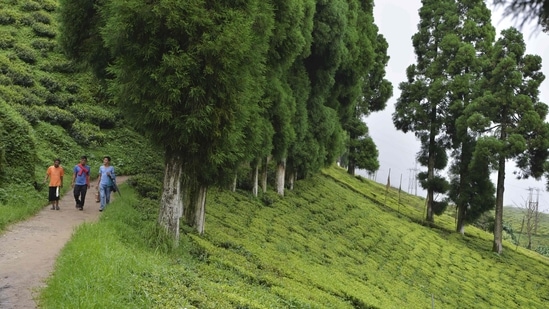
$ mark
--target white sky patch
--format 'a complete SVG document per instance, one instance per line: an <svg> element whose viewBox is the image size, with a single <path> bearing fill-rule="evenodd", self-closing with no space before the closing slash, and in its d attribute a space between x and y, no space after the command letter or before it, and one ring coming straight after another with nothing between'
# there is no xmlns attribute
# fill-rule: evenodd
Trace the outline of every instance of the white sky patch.
<svg viewBox="0 0 549 309"><path fill-rule="evenodd" d="M384 35L389 45L388 53L390 58L386 71L386 78L393 83L394 95L387 103L386 110L371 114L366 120L370 134L378 147L379 153L380 168L376 175L376 181L386 184L389 168L391 172L391 184L394 188L398 186L402 174L402 190L408 192L409 188L414 188L414 183L410 181L414 168L426 170L416 163L416 155L420 148L420 144L412 132L405 134L395 128L392 121L392 116L397 98L400 96L399 84L406 79L405 70L410 65L416 63L411 38L417 31L417 25L419 21L418 11L421 6L421 0L384 0L375 2L374 13L375 23L379 28L379 32ZM549 35L536 28L533 22L520 27L521 20L503 16L503 9L489 6L492 10L492 23L496 29L497 38L502 30L514 26L523 32L528 54L533 54L541 56L543 60L542 71L547 78L540 87L540 100L549 104ZM533 189L534 201L539 197L539 211L549 212L549 193L545 191L546 178L539 181L533 179L517 180L513 174L515 167L515 162L507 162L504 201L505 206L525 207L531 188ZM425 197L426 193L418 184L417 189L418 195ZM492 179L495 185L497 176L494 172ZM364 171L357 171L357 174L366 175Z"/></svg>

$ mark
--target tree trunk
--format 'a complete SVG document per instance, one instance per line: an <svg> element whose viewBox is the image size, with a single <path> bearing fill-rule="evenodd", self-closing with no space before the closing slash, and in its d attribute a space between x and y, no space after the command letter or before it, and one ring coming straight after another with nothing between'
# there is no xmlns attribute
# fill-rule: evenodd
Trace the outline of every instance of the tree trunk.
<svg viewBox="0 0 549 309"><path fill-rule="evenodd" d="M277 166L276 175L276 181L277 193L282 196L284 196L285 180L285 173L286 161L287 160L283 159L278 162Z"/></svg>
<svg viewBox="0 0 549 309"><path fill-rule="evenodd" d="M463 163L467 161L469 164L471 160L466 160L465 155L468 150L466 144L465 140L462 144L460 158L459 187L459 191L456 204L457 204L457 215L456 232L464 235L465 226L467 211L467 203L464 197L464 192L468 190L464 189L467 185L467 180L469 180L468 173L469 173L468 164Z"/></svg>
<svg viewBox="0 0 549 309"><path fill-rule="evenodd" d="M235 172L234 176L231 190L232 192L236 192L237 182L238 176L236 172Z"/></svg>
<svg viewBox="0 0 549 309"><path fill-rule="evenodd" d="M505 157L502 155L500 155L498 166L497 188L496 195L495 219L494 226L494 238L492 251L501 254L503 251L502 241L503 219L503 203L504 191L505 169Z"/></svg>
<svg viewBox="0 0 549 309"><path fill-rule="evenodd" d="M159 224L166 229L169 234L173 236L175 245L177 248L179 241L179 225L180 219L183 213L184 205L184 198L181 185L182 181L182 159L175 151L166 150L165 160L166 160L161 200L161 204L158 221Z"/></svg>
<svg viewBox="0 0 549 309"><path fill-rule="evenodd" d="M355 176L355 175L356 163L355 165L354 159L351 158L351 155L349 155L348 158L347 173L353 176ZM349 151L351 151L350 149Z"/></svg>
<svg viewBox="0 0 549 309"><path fill-rule="evenodd" d="M198 232L201 236L204 232L205 226L205 210L207 191L207 187L203 186L200 186L196 195L195 201L194 203L196 211L195 216L195 224L194 226Z"/></svg>
<svg viewBox="0 0 549 309"><path fill-rule="evenodd" d="M434 218L433 213L432 206L434 198L434 192L433 188L429 187L427 189L427 197L426 216L426 220L429 222L434 222ZM434 156L430 151L429 155L428 168L428 184L429 182L430 184L434 177L434 165L435 161Z"/></svg>
<svg viewBox="0 0 549 309"><path fill-rule="evenodd" d="M262 171L262 175L261 184L263 192L264 194L267 190L267 183L268 169L268 165L270 158L268 157L267 156L263 162Z"/></svg>
<svg viewBox="0 0 549 309"><path fill-rule="evenodd" d="M464 235L465 226L466 210L466 205L460 204L462 205L458 205L458 210L457 214L458 218L457 217L456 232L457 232L463 235Z"/></svg>
<svg viewBox="0 0 549 309"><path fill-rule="evenodd" d="M204 234L205 216L205 207L207 190L207 186L201 185L189 179L185 179L183 182L183 189L185 201L184 203L188 205L184 210L186 224L196 229L199 234Z"/></svg>
<svg viewBox="0 0 549 309"><path fill-rule="evenodd" d="M289 190L293 190L294 189L295 177L295 171L294 173L293 171L289 173L288 178L289 186Z"/></svg>
<svg viewBox="0 0 549 309"><path fill-rule="evenodd" d="M253 168L252 185L253 183L252 192L255 197L259 196L258 195L258 188L259 170L259 163L260 162L256 163L254 169Z"/></svg>
<svg viewBox="0 0 549 309"><path fill-rule="evenodd" d="M435 124L437 107L435 106L431 108L431 115L430 134L429 138L428 167L428 184L427 193L426 220L428 222L434 222L434 219L432 207L434 199L434 191L431 184L434 178L435 167L436 139L436 130L438 129Z"/></svg>

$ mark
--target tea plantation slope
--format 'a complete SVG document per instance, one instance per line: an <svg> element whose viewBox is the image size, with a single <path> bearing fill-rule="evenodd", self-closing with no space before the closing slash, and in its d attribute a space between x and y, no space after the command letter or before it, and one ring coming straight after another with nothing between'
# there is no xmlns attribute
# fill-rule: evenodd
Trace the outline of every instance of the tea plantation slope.
<svg viewBox="0 0 549 309"><path fill-rule="evenodd" d="M189 234L196 247L193 254L203 261L198 268L206 278L221 271L229 272L251 285L261 285L267 294L273 294L299 308L432 308L491 308L504 306L508 308L541 308L549 306L549 263L546 258L530 253L534 258L524 254L525 250L507 244L503 256L491 252L491 236L468 226L469 233L463 236L452 232L453 219L449 217L438 217L436 227L425 227L415 222L421 221L423 200L405 194L401 196L402 205L398 206L398 191L392 188L385 200L385 186L348 176L343 170L334 167L324 170L321 175L302 181L283 198L267 193L259 201L247 194L213 190L209 196L206 234L203 238ZM224 282L214 275L211 280L220 286L216 289L230 298L247 293L233 289L230 281Z"/></svg>

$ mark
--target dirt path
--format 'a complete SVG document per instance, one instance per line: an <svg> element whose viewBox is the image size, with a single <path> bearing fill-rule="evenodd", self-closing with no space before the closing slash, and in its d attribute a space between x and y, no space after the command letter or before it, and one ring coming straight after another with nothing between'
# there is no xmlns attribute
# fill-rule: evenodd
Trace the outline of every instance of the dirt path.
<svg viewBox="0 0 549 309"><path fill-rule="evenodd" d="M99 203L94 202L96 189L92 187L87 194L83 212L76 209L71 189L59 201L60 211L50 210L50 205L46 206L35 216L25 221L10 226L0 237L0 309L23 309L38 308L33 298L38 289L44 286L44 280L51 274L57 255L71 237L76 227L82 223L96 221L99 217ZM121 176L116 178L118 183L124 182L127 177ZM116 198L113 192L111 199Z"/></svg>

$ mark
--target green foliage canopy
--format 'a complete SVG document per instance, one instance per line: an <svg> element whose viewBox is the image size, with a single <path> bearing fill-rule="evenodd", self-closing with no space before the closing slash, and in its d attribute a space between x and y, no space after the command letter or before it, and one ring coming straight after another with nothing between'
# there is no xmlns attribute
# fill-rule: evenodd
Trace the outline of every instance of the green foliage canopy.
<svg viewBox="0 0 549 309"><path fill-rule="evenodd" d="M216 181L219 169L234 165L244 154L242 149L238 147L244 137L243 130L250 118L259 115L260 108L257 104L262 93L264 61L272 24L268 5L257 1L244 2L239 4L162 1L155 3L144 3L139 1L98 3L91 11L67 5L64 10L64 48L74 57L97 67L97 71L105 70L109 78L109 92L132 122L164 147L185 157L185 169L202 183L211 183ZM91 27L91 32L99 35L104 45L98 46L94 35L88 39L77 35L68 27ZM71 12L81 12L92 15L89 22L74 21ZM98 59L91 59L82 51L89 51L98 48L102 55L109 54Z"/></svg>

